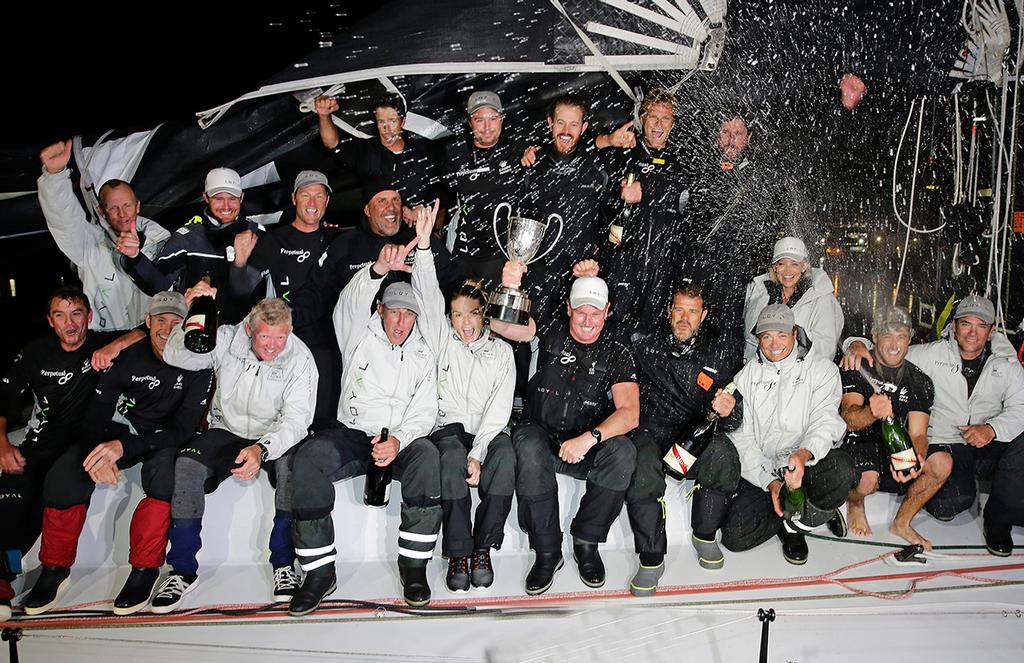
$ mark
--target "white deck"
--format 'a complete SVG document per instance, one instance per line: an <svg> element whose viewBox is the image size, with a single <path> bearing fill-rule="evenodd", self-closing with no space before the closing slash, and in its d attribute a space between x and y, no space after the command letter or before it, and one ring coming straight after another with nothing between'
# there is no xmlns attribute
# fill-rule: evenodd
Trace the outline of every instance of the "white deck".
<svg viewBox="0 0 1024 663"><path fill-rule="evenodd" d="M1024 594L1023 585L981 586L980 578L1024 583L1024 554L1000 560L982 551L942 551L953 556L914 568L896 567L875 558L892 549L810 540L810 560L803 568L786 564L775 539L747 553L727 554L726 569L711 574L698 568L689 542L689 505L682 485L670 481L667 497L669 544L668 569L658 596L641 600L629 596L626 588L637 563L628 522L623 511L602 551L608 570L606 587L590 591L578 578L566 537L566 564L545 596L525 598L521 584L533 559L512 509L502 550L493 555L497 582L491 589L453 596L444 589L445 562L436 556L428 570L436 606L461 605L505 608L503 614L422 617L327 608L301 620L271 615L144 624L152 615L108 619L89 628L31 628L48 617L19 620L26 633L19 646L23 661L109 661L112 656L144 651L149 661L219 661L341 660L646 661L756 661L759 642L758 607L774 608L779 615L771 627L770 661L848 661L859 651L881 660L943 662L981 654L989 661L1019 661L1024 651ZM199 583L183 604L185 610L223 604L267 603L271 586L266 548L273 510L273 494L265 477L249 487L232 478L208 498ZM338 484L335 515L339 554L339 589L329 598L401 603L395 561L399 516L398 493L385 511L361 505L362 479ZM142 497L135 470L121 486L96 490L69 588L58 608L110 601L127 574L127 529L134 504ZM980 520L974 511L945 524L921 515L914 524L937 544L982 544ZM873 578L855 583L857 588L881 592L907 589L911 574L970 568L974 580L956 576L924 579L914 595L900 600L866 597L820 577L858 562L840 578ZM885 527L897 504L889 495L875 495L866 502L876 540L890 540ZM565 530L580 498L584 483L559 476ZM24 563L29 570L37 566L34 555ZM782 586L771 586L775 579L793 579ZM1024 546L1021 528L1015 529L1016 540Z"/></svg>

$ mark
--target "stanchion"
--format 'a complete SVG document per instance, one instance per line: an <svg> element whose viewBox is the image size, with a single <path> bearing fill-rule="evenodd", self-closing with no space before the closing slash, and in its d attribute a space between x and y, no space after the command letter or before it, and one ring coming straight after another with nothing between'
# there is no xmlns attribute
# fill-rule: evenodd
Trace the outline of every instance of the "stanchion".
<svg viewBox="0 0 1024 663"><path fill-rule="evenodd" d="M769 625L775 618L776 614L774 609L759 609L757 614L758 618L762 625L760 645L760 650L759 663L767 663L768 659L768 649Z"/></svg>
<svg viewBox="0 0 1024 663"><path fill-rule="evenodd" d="M5 627L0 634L0 639L9 643L9 659L10 663L18 663L19 661L17 642L21 639L23 632L21 628L13 628Z"/></svg>

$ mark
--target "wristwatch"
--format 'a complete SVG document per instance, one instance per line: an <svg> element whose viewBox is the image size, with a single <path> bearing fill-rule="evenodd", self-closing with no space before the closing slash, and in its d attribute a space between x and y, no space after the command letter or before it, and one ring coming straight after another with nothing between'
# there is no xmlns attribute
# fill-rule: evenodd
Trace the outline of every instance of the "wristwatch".
<svg viewBox="0 0 1024 663"><path fill-rule="evenodd" d="M597 428L595 428L590 431L590 433L596 440L597 444L601 444L602 440L602 432Z"/></svg>
<svg viewBox="0 0 1024 663"><path fill-rule="evenodd" d="M266 445L261 442L257 442L256 445L260 450L260 459L261 463L268 461L269 451Z"/></svg>

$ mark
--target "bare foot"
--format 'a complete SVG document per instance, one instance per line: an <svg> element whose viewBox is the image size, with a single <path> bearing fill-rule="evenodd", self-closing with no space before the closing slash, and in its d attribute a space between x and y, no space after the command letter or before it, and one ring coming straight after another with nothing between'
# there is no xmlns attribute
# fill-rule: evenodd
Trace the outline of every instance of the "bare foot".
<svg viewBox="0 0 1024 663"><path fill-rule="evenodd" d="M849 500L847 506L848 510L847 513L848 527L849 531L858 536L865 537L871 537L872 531L867 520L863 501L858 503L853 500Z"/></svg>
<svg viewBox="0 0 1024 663"><path fill-rule="evenodd" d="M890 533L900 537L912 544L919 544L927 551L931 551L933 547L932 543L927 539L923 537L908 523L902 523L895 521L889 527Z"/></svg>

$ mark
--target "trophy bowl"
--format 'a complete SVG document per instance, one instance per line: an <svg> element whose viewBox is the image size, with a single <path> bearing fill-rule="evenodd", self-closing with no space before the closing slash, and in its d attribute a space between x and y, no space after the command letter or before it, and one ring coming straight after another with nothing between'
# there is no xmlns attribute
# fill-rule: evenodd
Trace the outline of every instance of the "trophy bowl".
<svg viewBox="0 0 1024 663"><path fill-rule="evenodd" d="M546 223L517 214L513 215L510 204L502 202L495 209L493 220L493 228L497 244L510 261L529 264L542 258L554 248L560 238L563 228L562 218L556 212L549 215ZM488 301L487 314L489 318L512 324L521 325L528 324L530 317L531 303L526 293L519 289L502 285L491 294ZM556 220L559 225L558 232L547 250L537 255L551 222ZM506 241L502 242L499 235L498 226L502 211L505 210L507 221Z"/></svg>

